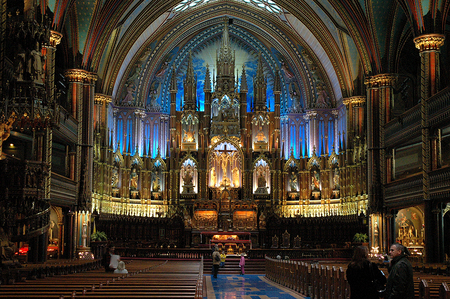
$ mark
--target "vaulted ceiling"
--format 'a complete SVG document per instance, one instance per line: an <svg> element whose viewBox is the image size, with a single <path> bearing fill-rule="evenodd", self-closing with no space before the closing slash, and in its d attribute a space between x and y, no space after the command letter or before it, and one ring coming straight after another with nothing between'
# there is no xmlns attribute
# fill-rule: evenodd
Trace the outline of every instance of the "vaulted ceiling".
<svg viewBox="0 0 450 299"><path fill-rule="evenodd" d="M83 55L79 67L98 73L99 77L97 91L118 98L131 78L136 82L137 92L144 96L151 92L152 80L168 66L177 68L181 72L188 53L209 53L205 49L214 44L221 38L224 22L231 19L230 38L240 53L256 54L262 52L269 77L279 70L287 82L293 77L298 79L297 88L301 90L307 103L314 95L319 81L326 89L337 106L344 97L357 95L364 75L398 72L400 67L400 54L404 51L413 52L412 38L425 33L442 33L449 27L447 18L450 5L448 0L396 1L373 0L182 0L52 0L47 3L54 14L53 28L65 35L65 48L70 50L66 55Z"/></svg>

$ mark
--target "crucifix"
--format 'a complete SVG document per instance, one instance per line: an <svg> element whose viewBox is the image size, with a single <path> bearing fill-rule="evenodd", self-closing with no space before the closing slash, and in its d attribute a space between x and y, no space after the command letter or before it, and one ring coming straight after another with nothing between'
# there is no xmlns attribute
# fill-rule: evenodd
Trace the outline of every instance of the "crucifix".
<svg viewBox="0 0 450 299"><path fill-rule="evenodd" d="M227 169L228 161L230 160L231 163L231 156L228 154L234 151L233 150L229 150L227 149L227 145L225 144L223 150L218 150L219 154L220 153L219 157L219 161L221 161L222 169L223 173L222 178L222 184L227 184L227 182L231 182L230 181L227 176Z"/></svg>

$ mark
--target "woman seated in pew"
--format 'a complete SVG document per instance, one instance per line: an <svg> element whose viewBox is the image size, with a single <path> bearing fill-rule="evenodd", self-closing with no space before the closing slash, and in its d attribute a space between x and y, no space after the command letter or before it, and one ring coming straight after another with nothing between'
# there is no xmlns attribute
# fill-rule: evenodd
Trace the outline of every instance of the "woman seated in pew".
<svg viewBox="0 0 450 299"><path fill-rule="evenodd" d="M346 272L347 280L350 286L351 295L349 299L375 299L380 297L380 290L383 289L386 282L386 278L382 271L378 269L377 265L368 261L368 248L365 246L359 246L355 248L354 254Z"/></svg>
<svg viewBox="0 0 450 299"><path fill-rule="evenodd" d="M123 261L119 261L117 267L114 271L114 273L127 274L128 272L126 268L125 270L125 263Z"/></svg>

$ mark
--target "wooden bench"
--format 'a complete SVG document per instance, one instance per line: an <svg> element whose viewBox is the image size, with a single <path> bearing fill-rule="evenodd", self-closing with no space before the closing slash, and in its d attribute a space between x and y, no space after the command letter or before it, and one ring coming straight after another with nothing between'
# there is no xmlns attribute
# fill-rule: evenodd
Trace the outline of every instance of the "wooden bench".
<svg viewBox="0 0 450 299"><path fill-rule="evenodd" d="M131 261L127 266L128 274L121 274L109 273L99 270L82 273L76 273L68 275L51 277L18 283L14 285L1 286L0 298L62 298L68 298L81 296L85 298L203 298L203 279L202 264L197 261L184 262L142 261Z"/></svg>

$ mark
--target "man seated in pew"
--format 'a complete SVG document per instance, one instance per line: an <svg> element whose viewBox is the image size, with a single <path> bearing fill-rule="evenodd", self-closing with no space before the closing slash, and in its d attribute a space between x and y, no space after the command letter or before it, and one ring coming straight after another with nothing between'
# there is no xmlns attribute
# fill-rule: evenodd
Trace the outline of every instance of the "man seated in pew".
<svg viewBox="0 0 450 299"><path fill-rule="evenodd" d="M105 269L105 272L114 272L114 271L117 267L120 260L120 256L114 254L115 246L111 245L108 247L107 247L106 251L103 256L102 261L102 263Z"/></svg>
<svg viewBox="0 0 450 299"><path fill-rule="evenodd" d="M129 273L128 272L126 268L125 270L125 263L123 261L119 261L117 267L114 271L114 273L125 274Z"/></svg>
<svg viewBox="0 0 450 299"><path fill-rule="evenodd" d="M408 249L404 246L398 243L393 243L390 248L389 254L391 258L390 264L388 269L389 275L387 281L386 288L385 299L414 299L414 290L413 271L412 266L407 257L409 253Z"/></svg>

